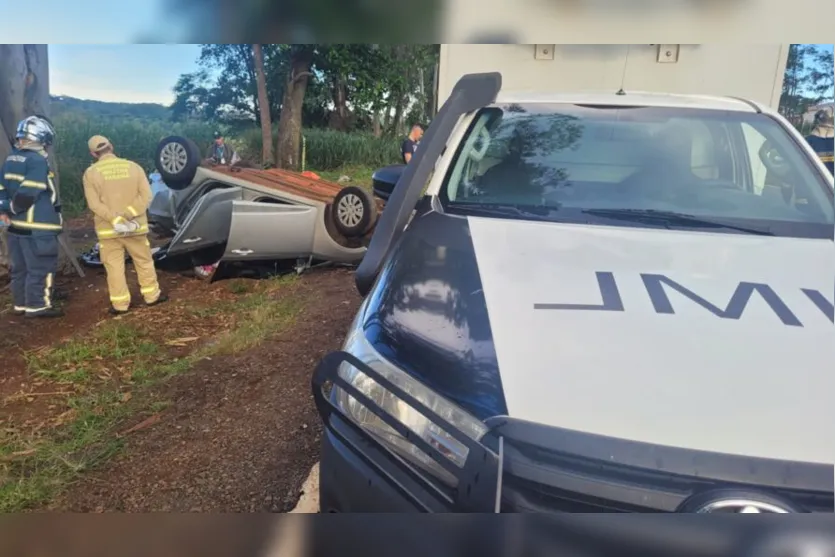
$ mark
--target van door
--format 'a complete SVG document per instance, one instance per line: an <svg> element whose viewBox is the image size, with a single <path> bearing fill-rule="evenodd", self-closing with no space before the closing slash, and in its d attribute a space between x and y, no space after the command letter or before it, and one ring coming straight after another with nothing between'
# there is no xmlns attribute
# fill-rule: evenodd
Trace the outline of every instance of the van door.
<svg viewBox="0 0 835 557"><path fill-rule="evenodd" d="M238 187L211 190L197 201L168 247L167 254L172 255L179 255L200 250L206 248L224 244L228 240L232 214L232 205L234 201L242 198L242 189Z"/></svg>
<svg viewBox="0 0 835 557"><path fill-rule="evenodd" d="M254 201L235 200L231 204L231 224L229 230L229 238L223 260L265 260L290 259L309 256L312 252L316 220L319 209L315 206L299 205Z"/></svg>

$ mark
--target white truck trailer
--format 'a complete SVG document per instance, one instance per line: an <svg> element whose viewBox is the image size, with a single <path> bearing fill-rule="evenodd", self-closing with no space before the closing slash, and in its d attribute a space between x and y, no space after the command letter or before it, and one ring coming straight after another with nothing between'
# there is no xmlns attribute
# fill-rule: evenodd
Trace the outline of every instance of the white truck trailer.
<svg viewBox="0 0 835 557"><path fill-rule="evenodd" d="M646 91L667 93L719 95L741 97L762 103L776 109L779 103L790 44L661 44L605 45L562 44L554 45L512 44L442 44L441 48L438 81L439 106L445 101L458 79L468 73L499 71L503 78L502 92L566 92L587 91L614 92L622 88L627 92Z"/></svg>

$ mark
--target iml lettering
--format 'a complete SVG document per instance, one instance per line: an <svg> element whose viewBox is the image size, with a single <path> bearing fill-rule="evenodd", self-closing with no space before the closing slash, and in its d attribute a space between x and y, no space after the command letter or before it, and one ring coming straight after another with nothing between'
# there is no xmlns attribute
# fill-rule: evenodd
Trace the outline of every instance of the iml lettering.
<svg viewBox="0 0 835 557"><path fill-rule="evenodd" d="M669 291L674 291L705 309L717 317L736 320L740 319L752 297L756 294L762 298L782 323L788 326L803 327L802 323L772 287L767 284L750 282L739 282L733 294L724 309L712 303L690 289L663 274L641 273L640 277L655 311L660 314L675 314L675 310L668 295ZM609 272L596 272L595 275L601 297L601 304L565 304L539 303L534 305L534 309L543 310L608 311L622 312L626 310L613 273ZM835 323L835 303L818 290L800 288L806 298L832 322Z"/></svg>

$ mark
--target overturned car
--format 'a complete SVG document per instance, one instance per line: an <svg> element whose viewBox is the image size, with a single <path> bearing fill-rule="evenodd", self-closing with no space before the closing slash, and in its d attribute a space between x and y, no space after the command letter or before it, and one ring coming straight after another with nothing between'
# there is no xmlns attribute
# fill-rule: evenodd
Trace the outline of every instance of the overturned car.
<svg viewBox="0 0 835 557"><path fill-rule="evenodd" d="M195 142L185 137L169 136L159 143L154 161L165 186L155 192L148 212L150 232L166 241L154 255L160 267L174 269L191 268L198 277L211 279L221 263L232 263L248 265L287 263L299 271L318 262L358 263L365 253L367 240L376 223L382 203L360 187L342 185L284 170L248 168L240 165L221 166L205 163Z"/></svg>

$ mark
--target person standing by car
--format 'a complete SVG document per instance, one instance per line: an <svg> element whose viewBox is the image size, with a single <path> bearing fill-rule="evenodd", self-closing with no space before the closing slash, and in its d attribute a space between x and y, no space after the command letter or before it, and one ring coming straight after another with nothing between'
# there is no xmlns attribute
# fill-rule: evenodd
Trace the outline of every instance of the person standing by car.
<svg viewBox="0 0 835 557"><path fill-rule="evenodd" d="M820 158L831 174L835 174L834 166L835 144L835 130L833 126L833 114L831 109L822 109L816 112L814 119L814 128L811 133L805 139Z"/></svg>
<svg viewBox="0 0 835 557"><path fill-rule="evenodd" d="M225 141L222 135L218 130L214 134L214 141L209 149L206 157L210 164L228 165L232 164L234 154L232 149Z"/></svg>
<svg viewBox="0 0 835 557"><path fill-rule="evenodd" d="M404 164L408 164L410 161L424 133L423 125L415 123L411 128L410 133L401 145L401 154Z"/></svg>
<svg viewBox="0 0 835 557"><path fill-rule="evenodd" d="M8 241L11 263L11 287L14 313L29 318L61 317L64 312L53 306L53 282L58 263L59 247L58 235L63 227L60 205L49 166L46 149L54 142L55 131L49 120L40 116L30 116L19 122L15 136L16 146L0 167L0 219L8 228Z"/></svg>
<svg viewBox="0 0 835 557"><path fill-rule="evenodd" d="M84 193L89 207L93 213L96 233L100 244L100 257L106 271L109 295L111 304L110 312L116 315L125 313L130 309L131 297L125 274L125 250L130 255L136 269L141 293L147 305L151 306L167 301L168 297L161 293L147 236L148 228L146 212L151 200L151 189L144 171L138 164L116 156L109 139L97 135L88 140L88 148L96 162L85 171L83 178Z"/></svg>

